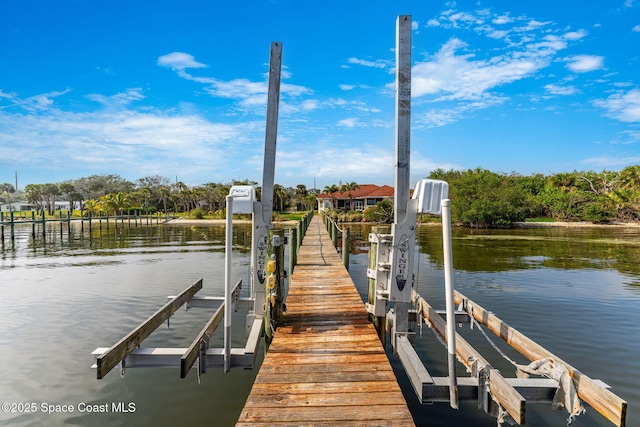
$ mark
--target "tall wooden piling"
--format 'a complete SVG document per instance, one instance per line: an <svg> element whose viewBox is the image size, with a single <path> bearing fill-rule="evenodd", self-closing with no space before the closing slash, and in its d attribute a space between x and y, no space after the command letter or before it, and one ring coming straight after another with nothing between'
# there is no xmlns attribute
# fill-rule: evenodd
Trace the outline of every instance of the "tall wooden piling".
<svg viewBox="0 0 640 427"><path fill-rule="evenodd" d="M342 233L342 258L343 264L348 272L349 268L350 248L350 229L344 226Z"/></svg>

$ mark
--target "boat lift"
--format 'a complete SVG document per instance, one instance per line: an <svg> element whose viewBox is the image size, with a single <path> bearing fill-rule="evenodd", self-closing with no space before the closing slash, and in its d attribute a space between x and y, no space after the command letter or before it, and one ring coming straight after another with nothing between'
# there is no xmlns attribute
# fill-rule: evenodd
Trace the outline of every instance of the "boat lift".
<svg viewBox="0 0 640 427"><path fill-rule="evenodd" d="M180 375L183 379L193 367L197 367L199 375L206 372L207 367L222 367L226 373L233 367L253 369L262 334L277 321L277 314L266 301L265 281L269 278L266 270L272 266L267 249L280 246L279 236L275 235L272 242L268 241L272 223L272 206L281 73L282 43L275 42L271 43L262 192L262 201L257 201L254 186L233 186L226 200L225 295L221 297L196 296L203 286L203 280L199 279L176 296L169 296L165 305L111 347L101 347L93 350L97 378L101 379L116 366L120 366L121 376L127 368L142 367L180 367ZM215 309L214 314L194 339L188 348L143 348L140 344L181 307L191 308L206 308ZM232 217L234 213L252 214L251 264L250 271L250 296L246 298L239 297L243 281L232 282ZM240 308L247 309L246 324L247 341L244 348L231 348L231 313ZM209 348L211 337L220 324L224 324L224 342L222 348ZM272 277L274 282L272 286L274 292L283 286L281 277Z"/></svg>
<svg viewBox="0 0 640 427"><path fill-rule="evenodd" d="M396 57L396 145L394 219L390 234L370 233L369 240L372 244L368 276L372 283L366 310L376 319L376 323L390 334L394 354L398 356L421 403L448 402L452 408L457 409L460 401L477 401L479 409L498 417L499 423L509 418L519 424L525 424L526 402L551 402L554 408L566 408L569 414L569 421L584 411L583 400L617 426L625 426L627 402L610 391L602 381L591 379L454 289L450 211L447 182L422 178L417 184L413 195L409 199L410 161L411 44L411 16L405 15L397 18ZM417 215L425 213L442 216L446 310L436 311L414 289L417 265L413 260ZM516 365L519 374L518 378L506 378L497 370L456 331L456 324L467 324L482 330L480 325L485 326L531 361L530 365ZM419 322L425 321L447 348L448 358L448 377L432 377L418 355L411 342L416 335L409 329L409 316L415 316ZM460 378L455 370L458 360L472 376ZM535 378L524 377L536 374Z"/></svg>

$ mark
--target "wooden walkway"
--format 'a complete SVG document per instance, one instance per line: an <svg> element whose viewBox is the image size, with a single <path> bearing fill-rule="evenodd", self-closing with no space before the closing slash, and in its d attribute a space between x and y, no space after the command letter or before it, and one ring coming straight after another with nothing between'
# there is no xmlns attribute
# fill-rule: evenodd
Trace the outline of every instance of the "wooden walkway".
<svg viewBox="0 0 640 427"><path fill-rule="evenodd" d="M287 311L266 356L238 421L237 426L407 426L415 425L388 360L374 328L370 322L362 300L322 224L320 216L315 216L312 220L300 249L287 300Z"/></svg>

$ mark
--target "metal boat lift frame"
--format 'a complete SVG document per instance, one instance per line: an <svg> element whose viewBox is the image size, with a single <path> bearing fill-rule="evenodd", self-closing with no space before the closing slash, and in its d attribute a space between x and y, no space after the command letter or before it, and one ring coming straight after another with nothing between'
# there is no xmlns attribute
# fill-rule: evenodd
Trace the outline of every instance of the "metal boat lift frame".
<svg viewBox="0 0 640 427"><path fill-rule="evenodd" d="M409 199L410 168L411 62L411 15L401 15L396 20L396 143L394 219L390 234L371 233L368 240L375 244L375 264L367 270L368 278L375 280L375 291L366 307L372 317L386 317L385 329L390 335L394 353L399 357L421 404L448 401L453 409L457 409L459 400L476 400L480 409L495 415L505 411L518 425L526 422L526 402L552 402L560 383L553 378L506 378L456 332L456 324L476 322L485 325L531 361L549 358L567 369L579 398L590 405L616 426L625 426L627 402L611 392L602 381L591 379L453 289L453 272L448 191L448 183L435 180L422 180L418 182L413 197ZM442 215L445 264L445 312L436 311L414 290L415 264L413 260L417 217L419 213ZM415 314L420 321L424 320L447 347L449 373L448 377L431 377L412 344L414 333L409 330L409 317ZM456 360L461 362L472 377L458 377L456 373Z"/></svg>
<svg viewBox="0 0 640 427"><path fill-rule="evenodd" d="M93 366L99 380L119 364L122 376L127 368L142 367L180 367L180 375L183 379L195 365L200 373L205 373L208 367L223 367L226 373L233 367L253 369L265 324L265 304L266 292L264 284L266 277L268 234L272 227L273 195L282 56L282 42L271 42L270 57L262 192L262 201L255 201L255 191L242 200L242 208L234 210L234 191L227 198L226 246L225 255L225 297L195 296L202 288L203 280L199 279L178 295L167 297L168 301L165 305L111 347L99 347L92 352L95 362ZM184 305L188 308L212 308L216 311L187 348L150 348L141 347L142 342ZM232 236L232 213L252 213L252 233L250 279L250 296L246 298L239 297L242 281L233 284L231 276ZM244 348L231 348L231 312L240 308L247 309L246 324L247 341ZM224 343L222 348L210 348L209 344L214 331L224 322Z"/></svg>

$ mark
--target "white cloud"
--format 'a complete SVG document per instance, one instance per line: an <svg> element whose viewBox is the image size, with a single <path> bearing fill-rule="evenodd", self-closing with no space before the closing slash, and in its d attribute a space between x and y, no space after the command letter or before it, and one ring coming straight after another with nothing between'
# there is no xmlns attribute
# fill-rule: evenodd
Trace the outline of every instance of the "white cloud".
<svg viewBox="0 0 640 427"><path fill-rule="evenodd" d="M158 58L158 65L171 68L182 78L205 85L203 90L211 96L234 100L244 113L253 113L262 112L267 105L268 83L268 73L263 74L264 81L255 81L245 78L238 78L230 80L223 80L213 77L194 76L185 71L188 68L206 68L206 65L196 61L192 55L180 52L175 52ZM280 87L281 98L280 109L281 113L293 113L303 111L310 111L318 108L319 104L316 100L305 100L301 102L296 98L306 95L313 94L312 90L302 86L281 82ZM291 77L292 73L283 65L281 72L281 80Z"/></svg>
<svg viewBox="0 0 640 427"><path fill-rule="evenodd" d="M564 39L574 41L579 40L587 36L588 34L585 30L581 29L581 30L569 32L565 33L563 36Z"/></svg>
<svg viewBox="0 0 640 427"><path fill-rule="evenodd" d="M636 32L640 32L640 25L635 25L632 29L632 31Z"/></svg>
<svg viewBox="0 0 640 427"><path fill-rule="evenodd" d="M246 144L250 141L263 139L264 123L247 122L230 124L211 122L197 114L180 114L169 111L148 110L143 112L123 109L107 109L94 112L77 113L53 109L27 115L0 111L0 137L3 149L3 161L13 162L21 167L46 171L53 176L59 171L74 171L75 177L93 173L115 173L132 179L149 174L169 175L179 172L196 177L210 175L213 164L230 163L231 158L245 158L253 149L253 144ZM220 179L229 179L232 175Z"/></svg>
<svg viewBox="0 0 640 427"><path fill-rule="evenodd" d="M374 61L365 60L354 57L350 57L347 61L351 64L355 64L360 65L367 67L380 68L382 69L387 68L391 65L391 61L378 59Z"/></svg>
<svg viewBox="0 0 640 427"><path fill-rule="evenodd" d="M505 15L503 15L495 17L491 22L497 25L502 25L507 24L513 22L513 18L512 18L507 14Z"/></svg>
<svg viewBox="0 0 640 427"><path fill-rule="evenodd" d="M197 62L193 56L189 54L181 52L172 52L172 53L161 56L158 59L158 65L171 68L175 70L183 71L188 68L206 68L207 65Z"/></svg>
<svg viewBox="0 0 640 427"><path fill-rule="evenodd" d="M596 70L603 68L604 57L600 56L590 55L576 55L566 59L568 62L567 67L571 70L575 72L580 73L588 72Z"/></svg>
<svg viewBox="0 0 640 427"><path fill-rule="evenodd" d="M338 121L337 125L352 128L358 125L358 119L356 118L350 117L352 118L346 118L339 121Z"/></svg>
<svg viewBox="0 0 640 427"><path fill-rule="evenodd" d="M622 155L617 157L609 156L603 156L590 158L583 160L583 163L590 165L593 167L602 168L618 167L622 166L635 164L640 163L640 156L634 156Z"/></svg>
<svg viewBox="0 0 640 427"><path fill-rule="evenodd" d="M90 94L85 97L99 103L105 106L127 105L134 101L137 101L145 98L142 92L142 88L130 88L123 92L111 96L107 96L100 94Z"/></svg>
<svg viewBox="0 0 640 427"><path fill-rule="evenodd" d="M623 122L640 122L640 89L633 89L625 93L621 92L610 96L604 100L598 100L594 101L594 105L608 110L606 115Z"/></svg>
<svg viewBox="0 0 640 427"><path fill-rule="evenodd" d="M444 45L431 61L417 63L412 69L412 95L416 97L441 94L448 99L478 99L488 96L487 92L495 87L525 78L531 75L541 68L547 65L549 60L542 54L525 52L520 55L508 55L498 56L485 60L474 60L474 54L456 55L456 51L466 47L466 43L454 37Z"/></svg>
<svg viewBox="0 0 640 427"><path fill-rule="evenodd" d="M4 98L11 99L16 96L13 94L6 93L1 90L0 91L0 98Z"/></svg>
<svg viewBox="0 0 640 427"><path fill-rule="evenodd" d="M356 86L355 85L341 84L340 83L339 88L344 91L349 91L355 89Z"/></svg>
<svg viewBox="0 0 640 427"><path fill-rule="evenodd" d="M71 89L67 89L63 91L55 91L39 94L23 99L19 98L17 94L10 94L0 91L0 99L4 98L5 99L10 100L11 104L0 107L0 110L11 107L18 106L25 110L32 112L35 112L47 110L53 107L55 97L56 98L71 92Z"/></svg>
<svg viewBox="0 0 640 427"><path fill-rule="evenodd" d="M579 93L580 91L573 86L560 86L552 84L549 84L545 86L545 88L550 94L555 95L573 95Z"/></svg>

